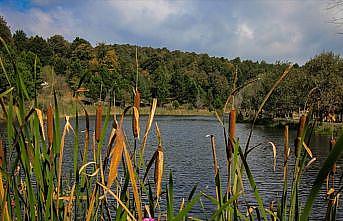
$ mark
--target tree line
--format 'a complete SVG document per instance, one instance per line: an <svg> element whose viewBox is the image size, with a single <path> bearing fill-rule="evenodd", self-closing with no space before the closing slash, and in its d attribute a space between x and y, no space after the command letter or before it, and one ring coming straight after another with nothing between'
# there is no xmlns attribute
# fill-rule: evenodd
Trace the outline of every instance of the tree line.
<svg viewBox="0 0 343 221"><path fill-rule="evenodd" d="M124 105L132 100L133 88L136 83L136 74L137 70L136 55L137 49L138 71L138 87L141 93L142 100L148 103L152 96L158 96L161 106L170 105L174 107L185 106L189 108L196 108L221 109L234 86L234 82L237 87L254 78L259 80L241 90L235 99L236 106L245 113L252 113L257 110L265 95L279 76L289 64L284 62L269 63L261 61L242 60L238 57L231 60L223 57L212 57L207 54L198 54L193 52L171 51L166 48L141 47L132 45L108 44L100 43L95 46L85 39L77 37L71 42L67 41L62 35L55 35L45 39L37 35L28 37L24 31L18 30L12 34L4 18L0 18L0 34L8 46L27 85L29 96L34 97L34 88L41 88L46 75L44 67L52 67L56 75L63 76L71 90L76 90L81 85L89 90L84 94L89 100L96 101L101 97L105 99L107 95L115 94L117 101ZM340 55L329 52L324 52L315 56L303 65L295 64L287 77L276 90L266 104L263 111L274 117L289 115L295 111L301 110L311 106L318 117L323 118L329 113L335 113L342 116L343 108L343 60ZM5 90L14 81L12 67L3 46L1 46L1 61L8 71L7 76L0 69L0 92Z"/></svg>

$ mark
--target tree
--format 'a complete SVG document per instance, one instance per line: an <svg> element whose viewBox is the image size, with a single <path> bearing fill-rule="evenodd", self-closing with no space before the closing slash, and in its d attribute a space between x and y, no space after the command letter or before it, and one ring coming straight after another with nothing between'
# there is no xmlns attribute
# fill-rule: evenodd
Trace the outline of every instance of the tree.
<svg viewBox="0 0 343 221"><path fill-rule="evenodd" d="M14 34L13 36L14 44L17 50L18 51L20 52L28 49L28 39L26 33L22 30L17 30Z"/></svg>
<svg viewBox="0 0 343 221"><path fill-rule="evenodd" d="M53 55L52 50L49 46L46 40L41 37L37 35L33 37L30 37L28 40L28 50L34 53L38 56L39 56L42 63L42 65L46 65L50 64L51 60L51 56Z"/></svg>
<svg viewBox="0 0 343 221"><path fill-rule="evenodd" d="M6 21L3 16L0 16L0 37L4 39L5 42L10 44L11 42L12 44L12 35L10 29L10 27L8 26Z"/></svg>
<svg viewBox="0 0 343 221"><path fill-rule="evenodd" d="M70 43L64 39L64 37L60 35L55 35L47 39L47 42L49 46L54 54L60 57L68 57L68 56L70 53Z"/></svg>

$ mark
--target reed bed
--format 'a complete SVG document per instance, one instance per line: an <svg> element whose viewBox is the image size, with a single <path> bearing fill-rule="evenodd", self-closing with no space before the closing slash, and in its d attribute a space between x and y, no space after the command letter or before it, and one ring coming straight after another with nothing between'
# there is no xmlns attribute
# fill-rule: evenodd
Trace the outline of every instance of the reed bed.
<svg viewBox="0 0 343 221"><path fill-rule="evenodd" d="M96 110L96 121L94 125L90 125L87 111L79 100L76 91L75 102L80 104L75 106L74 125L69 124L71 116L66 116L64 125L60 125L58 99L55 93L45 113L37 107L37 102L32 102L27 94L25 85L12 54L7 50L16 74L15 84L0 94L0 104L6 119L6 138L0 141L0 220L142 220L152 218L156 220L201 220L189 214L195 204L201 203L201 199L209 199L213 204L215 209L209 220L308 220L315 199L318 195L322 185L326 182L328 201L326 220L335 220L339 196L343 188L334 186L334 177L336 173L336 162L343 150L343 136L337 139L333 137L330 143L332 150L318 174L306 202L301 206L299 200L299 186L302 175L315 159L310 150L309 143L314 123L307 114L300 118L297 136L294 145L294 155L291 151L287 125L284 130L283 167L283 185L282 196L275 206L266 207L247 161L248 156L259 150L257 146L251 148L249 143L255 123L252 124L247 144L244 150L236 136L236 110L234 106L234 97L239 90L255 81L249 82L240 87L234 87L221 116L215 113L223 129L227 158L225 167L228 179L222 183L223 171L220 171L216 155L217 149L215 135L210 135L210 144L212 148L214 172L215 197L197 189L197 184L192 188L188 197L177 203L174 198L174 183L171 171L164 187L165 165L163 137L157 123L153 126L157 102L155 97L151 102L151 106L144 133L141 133L140 122L140 92L136 85L133 95L133 105L126 108L117 121L117 117L110 114L111 106L103 106L100 102ZM73 171L70 179L64 181L63 161L65 148L72 148L74 152L73 161ZM130 145L123 123L124 117L128 111L132 111L132 126L134 145ZM272 92L290 71L291 65L280 77L271 88L260 107L255 120ZM242 205L241 200L247 191L252 191L258 206ZM85 115L86 127L82 142L80 142L79 121L80 114ZM157 138L157 146L153 147L146 144L152 128L156 130ZM145 148L156 149L150 160L144 161L150 156L145 156ZM74 138L73 145L66 147L66 135ZM277 148L271 141L275 169ZM244 189L243 176L247 177L251 190ZM296 162L294 168L289 168L288 161L293 156ZM292 183L289 182L288 171L293 169ZM231 109L227 112L226 107L231 103ZM5 49L7 44L1 39ZM105 136L110 129L110 137Z"/></svg>

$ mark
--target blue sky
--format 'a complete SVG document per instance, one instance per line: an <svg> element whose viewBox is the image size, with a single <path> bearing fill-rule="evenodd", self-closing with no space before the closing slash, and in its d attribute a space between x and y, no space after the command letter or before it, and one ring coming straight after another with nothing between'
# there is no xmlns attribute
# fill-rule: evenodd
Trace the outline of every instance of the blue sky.
<svg viewBox="0 0 343 221"><path fill-rule="evenodd" d="M54 34L61 34L70 41L79 36L88 40L94 45L98 42L132 44L155 47L165 47L172 50L192 51L200 53L207 53L212 56L223 56L231 59L238 56L244 59L263 60L270 62L281 61L297 62L301 64L315 55L324 51L331 51L342 54L343 50L343 35L336 34L343 31L343 27L330 23L334 17L343 17L342 9L329 9L333 1L324 2L315 0L307 1L282 1L262 0L258 1L190 0L126 0L0 0L0 15L4 16L13 31L20 29L24 30L29 36L38 34L46 38Z"/></svg>

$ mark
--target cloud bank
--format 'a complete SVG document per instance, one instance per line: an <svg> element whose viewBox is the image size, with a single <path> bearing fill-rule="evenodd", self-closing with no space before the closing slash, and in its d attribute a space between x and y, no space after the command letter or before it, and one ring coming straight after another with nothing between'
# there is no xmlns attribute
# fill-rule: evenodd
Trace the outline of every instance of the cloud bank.
<svg viewBox="0 0 343 221"><path fill-rule="evenodd" d="M191 51L230 58L239 57L244 59L263 60L270 62L280 61L288 61L302 63L315 55L324 51L343 52L343 35L336 34L341 31L339 26L330 23L333 17L340 17L339 10L331 9L329 3L318 1L204 1L181 0L177 1L167 0L132 0L128 1L120 0L76 0L72 1L62 0L0 0L0 14L4 16L13 31L20 29L24 30L28 35L40 35L46 38L54 34L62 34L67 40L72 40L77 36L83 37L94 44L101 42L109 43L134 44L143 46L164 47L174 50Z"/></svg>

